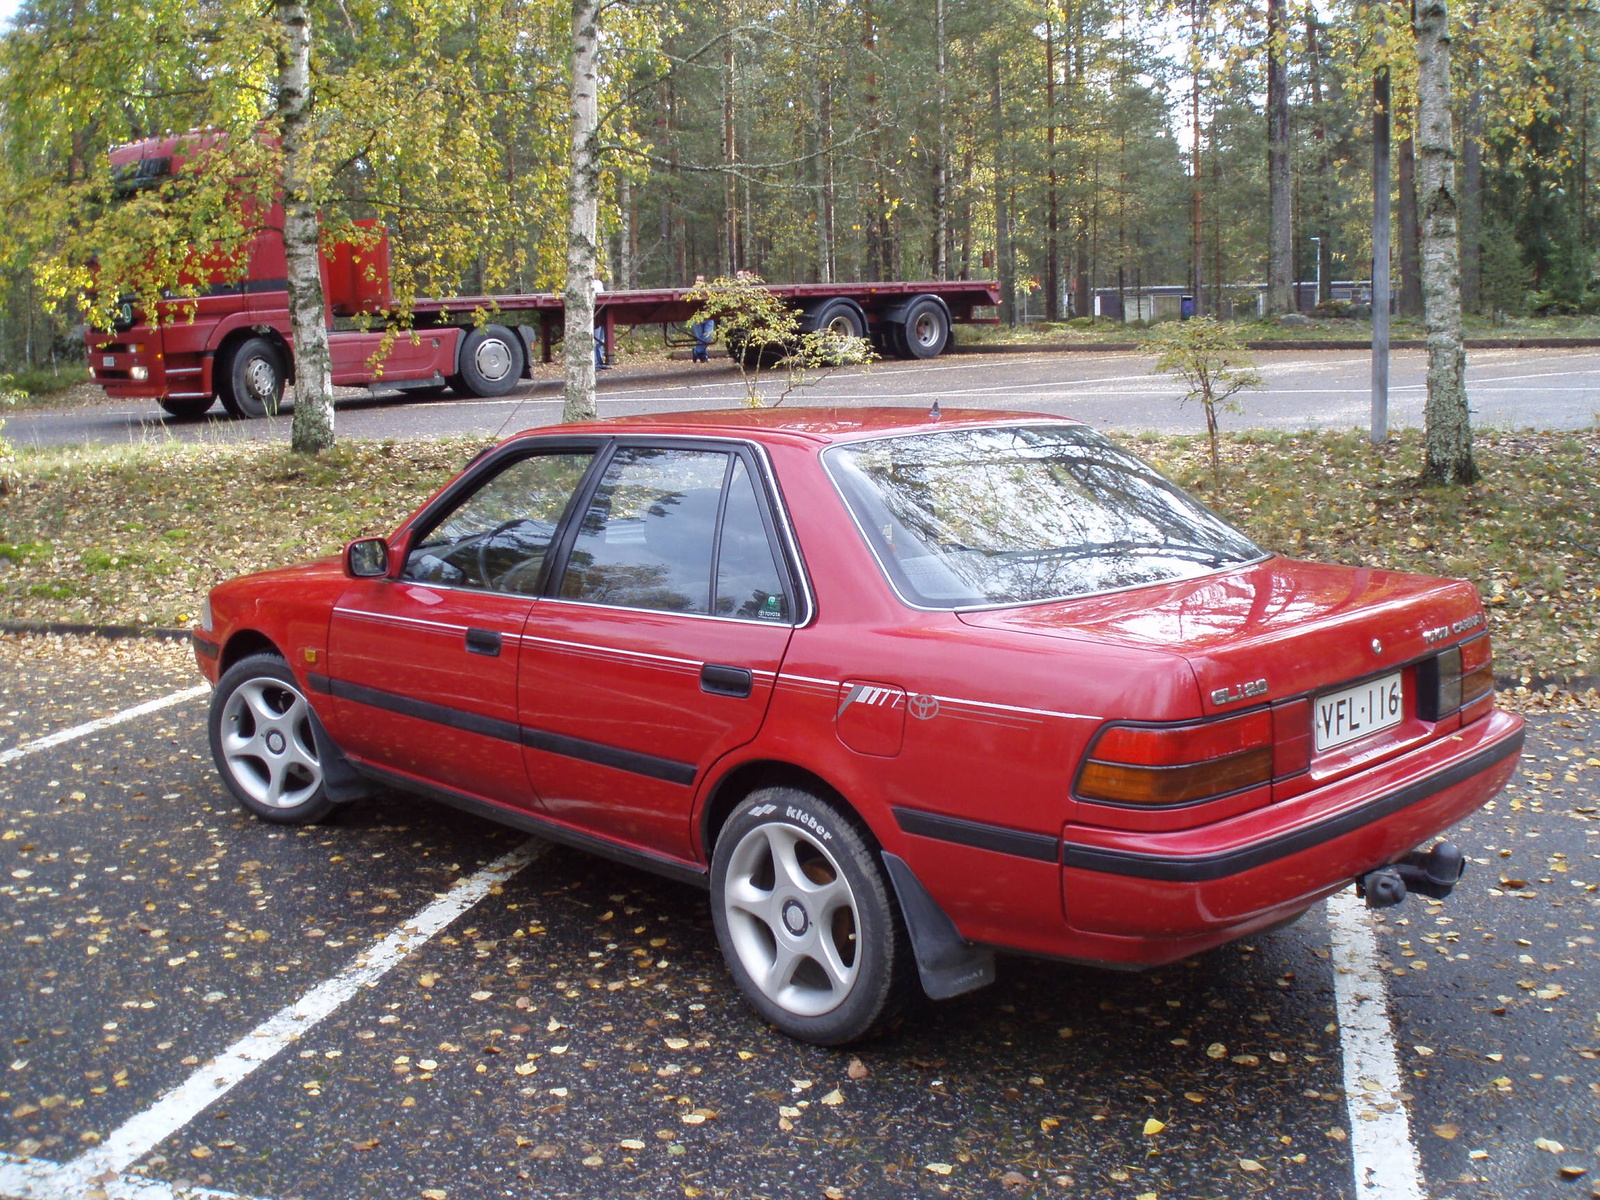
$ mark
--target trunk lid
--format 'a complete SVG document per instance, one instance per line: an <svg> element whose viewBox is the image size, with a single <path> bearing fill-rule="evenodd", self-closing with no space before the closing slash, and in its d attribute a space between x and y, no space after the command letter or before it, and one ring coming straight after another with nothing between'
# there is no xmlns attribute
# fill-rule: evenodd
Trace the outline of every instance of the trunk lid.
<svg viewBox="0 0 1600 1200"><path fill-rule="evenodd" d="M1375 569L1308 563L1275 557L1256 564L1173 583L1024 607L959 613L966 624L1062 639L1102 642L1167 651L1185 657L1195 674L1203 714L1230 712L1259 703L1321 693L1414 664L1481 627L1481 605L1470 583Z"/></svg>

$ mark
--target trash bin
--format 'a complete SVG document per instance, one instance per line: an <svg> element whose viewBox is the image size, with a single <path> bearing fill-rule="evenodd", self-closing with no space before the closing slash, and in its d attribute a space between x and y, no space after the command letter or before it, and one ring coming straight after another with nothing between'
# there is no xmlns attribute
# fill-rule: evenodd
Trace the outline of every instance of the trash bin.
<svg viewBox="0 0 1600 1200"><path fill-rule="evenodd" d="M1183 295L1180 299L1180 320L1187 320L1195 316L1195 298L1191 295Z"/></svg>

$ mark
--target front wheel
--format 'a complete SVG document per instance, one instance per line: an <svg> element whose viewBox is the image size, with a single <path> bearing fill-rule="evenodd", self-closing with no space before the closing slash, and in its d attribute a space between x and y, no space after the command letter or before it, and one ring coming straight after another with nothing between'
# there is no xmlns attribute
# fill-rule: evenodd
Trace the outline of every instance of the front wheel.
<svg viewBox="0 0 1600 1200"><path fill-rule="evenodd" d="M487 398L504 395L515 387L524 370L524 357L520 338L516 333L502 326L488 325L465 332L458 356L459 374L450 378L451 389L471 396Z"/></svg>
<svg viewBox="0 0 1600 1200"><path fill-rule="evenodd" d="M282 399L286 376L283 360L277 347L265 337L252 337L240 343L229 356L218 385L218 392L224 406L232 415L242 418L257 418L278 413Z"/></svg>
<svg viewBox="0 0 1600 1200"><path fill-rule="evenodd" d="M874 850L854 824L831 803L796 788L765 788L752 793L734 810L717 839L711 874L713 919L725 960L747 1000L768 1022L792 1038L819 1045L836 1046L863 1040L895 1018L909 994L913 968L908 939Z"/></svg>
<svg viewBox="0 0 1600 1200"><path fill-rule="evenodd" d="M205 396L203 397L161 397L158 402L161 408L169 414L177 418L191 419L200 417L210 409L215 397Z"/></svg>
<svg viewBox="0 0 1600 1200"><path fill-rule="evenodd" d="M213 756L225 784L243 808L266 821L285 824L304 824L323 818L333 806L327 796L310 707L287 663L276 655L262 653L242 659L223 674L212 697L208 718L208 733Z"/></svg>

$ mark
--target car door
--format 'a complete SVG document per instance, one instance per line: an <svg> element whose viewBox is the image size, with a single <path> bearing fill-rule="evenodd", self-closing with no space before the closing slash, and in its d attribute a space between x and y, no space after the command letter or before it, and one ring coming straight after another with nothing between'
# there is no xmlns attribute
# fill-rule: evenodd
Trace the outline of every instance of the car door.
<svg viewBox="0 0 1600 1200"><path fill-rule="evenodd" d="M517 683L523 627L547 576L546 555L594 455L592 446L509 455L490 463L415 526L404 562L393 578L353 580L335 607L330 628L327 671L342 746L357 758L456 793L530 809L538 806L522 757L517 712Z"/></svg>
<svg viewBox="0 0 1600 1200"><path fill-rule="evenodd" d="M531 615L525 634L519 689L523 741L531 778L550 817L660 855L692 860L691 811L697 781L721 755L755 738L796 620L804 611L798 566L781 552L765 461L751 448L733 443L618 442L594 473L581 513L564 540L559 575Z"/></svg>

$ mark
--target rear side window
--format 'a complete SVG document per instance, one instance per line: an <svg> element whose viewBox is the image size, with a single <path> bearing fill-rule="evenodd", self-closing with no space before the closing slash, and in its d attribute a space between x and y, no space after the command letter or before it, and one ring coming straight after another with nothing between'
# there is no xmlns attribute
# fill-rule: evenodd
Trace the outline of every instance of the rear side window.
<svg viewBox="0 0 1600 1200"><path fill-rule="evenodd" d="M968 428L851 443L827 450L823 459L892 586L912 605L940 609L1027 603L1182 579L1265 557L1263 550L1139 459L1083 426L1038 426Z"/></svg>
<svg viewBox="0 0 1600 1200"><path fill-rule="evenodd" d="M790 608L750 474L741 456L718 451L627 446L617 451L607 466L577 530L559 593L565 599L639 609L762 620L788 620Z"/></svg>

